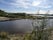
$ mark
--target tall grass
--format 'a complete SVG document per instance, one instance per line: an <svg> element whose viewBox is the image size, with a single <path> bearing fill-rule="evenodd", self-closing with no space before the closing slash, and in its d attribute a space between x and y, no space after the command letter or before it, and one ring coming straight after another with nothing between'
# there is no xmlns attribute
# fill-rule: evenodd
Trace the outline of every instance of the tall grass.
<svg viewBox="0 0 53 40"><path fill-rule="evenodd" d="M50 32L48 28L47 29L47 24L48 20L49 20L47 16L48 16L49 11L44 15L42 16L44 16L41 20L40 22L38 18L34 18L36 19L32 22L33 29L32 34L31 32L29 36L26 35L24 38L24 40L26 40L26 37L28 37L27 40L51 40L49 39L50 33ZM38 13L39 15L39 10Z"/></svg>

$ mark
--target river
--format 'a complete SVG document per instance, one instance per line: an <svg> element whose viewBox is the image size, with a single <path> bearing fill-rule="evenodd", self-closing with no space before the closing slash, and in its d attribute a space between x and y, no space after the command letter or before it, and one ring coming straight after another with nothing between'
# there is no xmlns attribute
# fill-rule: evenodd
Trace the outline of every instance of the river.
<svg viewBox="0 0 53 40"><path fill-rule="evenodd" d="M33 28L32 24L33 20L27 19L20 19L22 20L18 20L10 21L0 22L0 31L4 31L11 32L30 32L34 29ZM48 26L52 27L53 25L53 19L49 19L48 24Z"/></svg>

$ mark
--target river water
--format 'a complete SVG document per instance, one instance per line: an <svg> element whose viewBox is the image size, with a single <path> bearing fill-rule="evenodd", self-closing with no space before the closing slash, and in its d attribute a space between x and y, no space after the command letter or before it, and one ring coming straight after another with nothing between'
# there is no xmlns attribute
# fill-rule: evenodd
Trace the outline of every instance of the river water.
<svg viewBox="0 0 53 40"><path fill-rule="evenodd" d="M27 19L20 19L22 20L18 20L10 21L0 22L0 31L4 31L11 32L30 32L34 29L33 28L32 24L33 20ZM53 19L49 19L48 24L48 26L52 27L53 25Z"/></svg>

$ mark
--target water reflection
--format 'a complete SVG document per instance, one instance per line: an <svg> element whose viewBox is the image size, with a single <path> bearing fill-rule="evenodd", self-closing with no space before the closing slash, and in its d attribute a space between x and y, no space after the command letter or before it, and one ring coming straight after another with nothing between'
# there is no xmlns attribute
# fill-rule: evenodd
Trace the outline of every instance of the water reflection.
<svg viewBox="0 0 53 40"><path fill-rule="evenodd" d="M33 30L32 23L33 20L27 19L23 19L21 20L9 21L4 22L0 22L0 31L6 31L9 32L7 31L12 32L31 32ZM53 25L53 19L49 19L48 24L48 28L49 26L52 27Z"/></svg>
<svg viewBox="0 0 53 40"><path fill-rule="evenodd" d="M31 24L32 20L27 19L23 19L21 20L9 21L4 22L0 22L0 31L3 30L1 31L5 31L18 32L25 32L32 31L33 28Z"/></svg>

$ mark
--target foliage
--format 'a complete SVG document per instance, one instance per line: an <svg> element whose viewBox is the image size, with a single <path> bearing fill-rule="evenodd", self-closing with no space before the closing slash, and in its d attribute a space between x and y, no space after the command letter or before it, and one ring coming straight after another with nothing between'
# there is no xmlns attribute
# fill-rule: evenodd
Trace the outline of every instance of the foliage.
<svg viewBox="0 0 53 40"><path fill-rule="evenodd" d="M9 35L5 32L1 32L0 34L0 38L7 38L7 35Z"/></svg>
<svg viewBox="0 0 53 40"><path fill-rule="evenodd" d="M1 10L0 11L0 16L4 17L15 18L21 17L25 17L26 13L8 13Z"/></svg>

